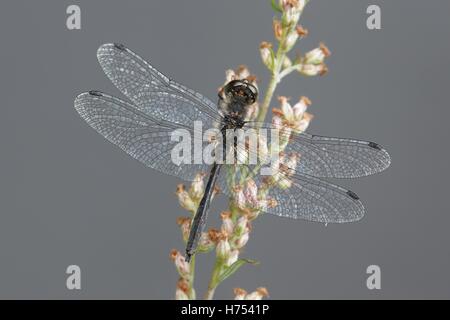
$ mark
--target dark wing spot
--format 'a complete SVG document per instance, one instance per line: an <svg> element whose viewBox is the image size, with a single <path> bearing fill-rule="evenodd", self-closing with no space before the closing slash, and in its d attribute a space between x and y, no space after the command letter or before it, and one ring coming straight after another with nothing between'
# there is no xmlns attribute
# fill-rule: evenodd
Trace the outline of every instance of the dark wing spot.
<svg viewBox="0 0 450 320"><path fill-rule="evenodd" d="M119 49L117 50L125 51L126 49L125 45L117 43L114 43L115 48Z"/></svg>
<svg viewBox="0 0 450 320"><path fill-rule="evenodd" d="M347 196L348 195L355 200L359 200L359 198L357 194L352 191L348 190L347 192Z"/></svg>
<svg viewBox="0 0 450 320"><path fill-rule="evenodd" d="M102 96L104 95L100 92L95 90L91 90L90 92L89 90L89 94L95 96Z"/></svg>
<svg viewBox="0 0 450 320"><path fill-rule="evenodd" d="M370 147L378 150L382 150L382 147L378 144L374 142L369 142L368 145Z"/></svg>

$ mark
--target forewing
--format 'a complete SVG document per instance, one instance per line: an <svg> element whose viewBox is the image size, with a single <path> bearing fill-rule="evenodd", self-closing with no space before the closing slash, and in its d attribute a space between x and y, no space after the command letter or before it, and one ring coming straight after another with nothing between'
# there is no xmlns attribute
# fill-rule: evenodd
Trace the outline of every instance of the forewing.
<svg viewBox="0 0 450 320"><path fill-rule="evenodd" d="M143 113L148 114L155 118L170 121L187 126L192 127L194 120L202 121L203 125L208 128L220 118L216 105L207 98L200 94L178 83L164 75L151 65L132 51L121 44L104 44L97 50L97 57L99 62L105 73L117 88L133 102Z"/></svg>
<svg viewBox="0 0 450 320"><path fill-rule="evenodd" d="M377 143L366 141L353 139L329 137L314 135L303 133L292 133L289 143L285 149L285 153L295 152L300 154L300 159L297 166L296 172L323 178L356 178L371 175L382 171L389 167L390 163L390 157L386 150ZM271 123L264 123L261 128L271 130L278 130Z"/></svg>
<svg viewBox="0 0 450 320"><path fill-rule="evenodd" d="M193 180L195 176L198 172L207 172L210 167L206 164L175 164L171 157L172 148L179 142L170 140L172 131L178 128L175 124L153 119L143 112L136 109L133 105L114 97L95 91L90 91L79 95L74 102L75 108L83 119L93 128L111 142L119 147L131 156L146 165L161 172L181 178L185 180ZM196 136L191 131L192 137Z"/></svg>

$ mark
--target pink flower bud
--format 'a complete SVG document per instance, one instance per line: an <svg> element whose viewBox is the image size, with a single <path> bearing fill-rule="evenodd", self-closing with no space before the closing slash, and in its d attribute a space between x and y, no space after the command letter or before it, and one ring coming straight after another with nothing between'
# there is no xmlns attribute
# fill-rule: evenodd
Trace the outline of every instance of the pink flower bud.
<svg viewBox="0 0 450 320"><path fill-rule="evenodd" d="M257 288L256 291L252 292L253 293L248 294L245 296L245 300L260 300L264 297L268 296L268 292L266 288L260 287L261 288Z"/></svg>
<svg viewBox="0 0 450 320"><path fill-rule="evenodd" d="M235 186L233 189L233 199L237 207L242 210L246 208L246 197L245 197L243 188L240 186Z"/></svg>
<svg viewBox="0 0 450 320"><path fill-rule="evenodd" d="M234 229L234 234L238 237L242 236L244 233L248 233L249 232L249 228L248 223L249 225L248 217L245 215L243 215L237 220L236 225Z"/></svg>
<svg viewBox="0 0 450 320"><path fill-rule="evenodd" d="M240 249L246 245L249 239L249 233L247 232L236 238L234 242L234 246L236 249Z"/></svg>
<svg viewBox="0 0 450 320"><path fill-rule="evenodd" d="M239 255L239 251L237 250L232 250L229 255L225 263L225 265L229 267L230 266L238 260Z"/></svg>
<svg viewBox="0 0 450 320"><path fill-rule="evenodd" d="M215 244L215 243L211 238L209 233L203 232L200 237L199 242L199 246L198 244L199 251L205 252L209 251L214 248Z"/></svg>
<svg viewBox="0 0 450 320"><path fill-rule="evenodd" d="M226 260L229 256L231 251L231 248L229 243L228 240L224 239L218 242L216 249L216 256L220 259Z"/></svg>
<svg viewBox="0 0 450 320"><path fill-rule="evenodd" d="M233 232L234 226L234 224L231 218L231 213L229 212L223 212L221 213L222 223L221 230L224 234L229 235Z"/></svg>
<svg viewBox="0 0 450 320"><path fill-rule="evenodd" d="M273 22L273 30L275 38L279 41L282 39L283 31L282 25L280 21L276 19L274 19Z"/></svg>
<svg viewBox="0 0 450 320"><path fill-rule="evenodd" d="M299 101L298 103L293 106L294 118L297 120L301 119L308 106L312 104L311 103L310 99L304 96L302 96Z"/></svg>
<svg viewBox="0 0 450 320"><path fill-rule="evenodd" d="M239 79L245 79L249 77L250 76L250 72L247 66L243 65L240 65L236 71L237 77Z"/></svg>
<svg viewBox="0 0 450 320"><path fill-rule="evenodd" d="M246 184L244 190L245 199L247 204L247 207L251 207L250 208L255 206L258 200L257 197L257 190L258 192L257 186L254 180L253 179L249 179Z"/></svg>
<svg viewBox="0 0 450 320"><path fill-rule="evenodd" d="M295 128L296 132L304 132L308 127L310 123L314 116L311 114L307 112L305 112L302 119L298 122L296 124Z"/></svg>
<svg viewBox="0 0 450 320"><path fill-rule="evenodd" d="M229 69L225 71L225 83L223 84L226 84L231 81L236 79L237 77L234 70L230 69Z"/></svg>
<svg viewBox="0 0 450 320"><path fill-rule="evenodd" d="M305 59L304 64L309 64L318 65L323 63L326 57L329 57L331 53L329 49L322 43L321 43L319 47L312 50L305 54Z"/></svg>
<svg viewBox="0 0 450 320"><path fill-rule="evenodd" d="M316 65L312 64L304 64L300 65L299 70L299 72L303 74L303 75L310 76L323 75L327 73L328 71L328 69L324 63Z"/></svg>
<svg viewBox="0 0 450 320"><path fill-rule="evenodd" d="M299 36L299 35L296 30L291 30L291 31L287 36L285 40L284 47L285 52L289 51L292 49L296 42Z"/></svg>
<svg viewBox="0 0 450 320"><path fill-rule="evenodd" d="M176 288L175 296L175 300L189 300L189 298L187 294L185 292L178 288Z"/></svg>
<svg viewBox="0 0 450 320"><path fill-rule="evenodd" d="M274 69L273 68L273 59L272 44L265 41L260 44L260 52L261 58L265 66L270 70Z"/></svg>
<svg viewBox="0 0 450 320"><path fill-rule="evenodd" d="M189 284L187 280L182 278L177 282L176 292L175 295L175 299L178 300L188 300L189 298L188 294L189 290Z"/></svg>
<svg viewBox="0 0 450 320"><path fill-rule="evenodd" d="M263 210L267 210L269 208L273 208L278 204L276 200L272 198L267 198L259 201L259 209L265 211ZM256 216L252 217L250 214L249 219L252 220L258 216L260 211L258 211ZM282 179L284 179L283 177Z"/></svg>
<svg viewBox="0 0 450 320"><path fill-rule="evenodd" d="M244 300L246 295L247 295L247 291L246 291L243 289L239 288L235 288L234 290L235 300Z"/></svg>
<svg viewBox="0 0 450 320"><path fill-rule="evenodd" d="M177 270L181 277L185 279L189 279L191 275L190 274L190 265L181 254L180 252L176 250L172 250L171 254L171 258L174 262Z"/></svg>
<svg viewBox="0 0 450 320"><path fill-rule="evenodd" d="M193 182L192 183L189 191L189 195L190 195L192 199L198 200L202 198L204 191L204 181L205 173L198 173L195 177Z"/></svg>
<svg viewBox="0 0 450 320"><path fill-rule="evenodd" d="M188 241L187 240L189 236L191 225L191 218L189 217L178 217L177 219L177 223L180 227L184 241Z"/></svg>
<svg viewBox="0 0 450 320"><path fill-rule="evenodd" d="M281 128L283 125L283 123L281 117L277 115L274 115L272 118L272 124L274 128L281 129Z"/></svg>
<svg viewBox="0 0 450 320"><path fill-rule="evenodd" d="M188 192L185 189L184 185L181 184L177 186L176 196L177 195L180 205L185 209L191 212L195 213L197 206L190 196Z"/></svg>
<svg viewBox="0 0 450 320"><path fill-rule="evenodd" d="M282 112L283 117L288 121L292 121L293 117L293 110L286 97L282 96L281 95L278 99L280 103L280 108Z"/></svg>

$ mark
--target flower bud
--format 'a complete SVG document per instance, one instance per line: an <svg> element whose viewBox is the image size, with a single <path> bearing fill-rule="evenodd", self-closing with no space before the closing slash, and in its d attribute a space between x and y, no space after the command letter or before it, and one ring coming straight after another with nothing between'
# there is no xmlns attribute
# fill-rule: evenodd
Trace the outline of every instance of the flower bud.
<svg viewBox="0 0 450 320"><path fill-rule="evenodd" d="M249 232L246 232L234 240L234 246L236 249L240 249L246 245L249 239Z"/></svg>
<svg viewBox="0 0 450 320"><path fill-rule="evenodd" d="M308 106L311 105L311 100L308 98L304 96L302 96L299 101L298 103L293 106L293 111L295 119L300 119L304 116L303 115L307 109Z"/></svg>
<svg viewBox="0 0 450 320"><path fill-rule="evenodd" d="M305 54L305 58L304 63L307 64L311 64L315 65L322 64L327 56L328 57L329 57L331 53L329 49L322 43L321 43L318 48L314 49L311 51Z"/></svg>
<svg viewBox="0 0 450 320"><path fill-rule="evenodd" d="M328 72L328 69L324 63L316 65L312 64L300 64L298 69L301 74L308 76L324 75L325 74Z"/></svg>
<svg viewBox="0 0 450 320"><path fill-rule="evenodd" d="M226 239L226 235L224 234L220 231L216 229L212 228L208 230L208 236L211 241L216 244L221 240L222 240Z"/></svg>
<svg viewBox="0 0 450 320"><path fill-rule="evenodd" d="M280 21L276 19L274 19L273 22L273 29L275 38L279 41L282 39L283 31L282 25Z"/></svg>
<svg viewBox="0 0 450 320"><path fill-rule="evenodd" d="M185 279L189 279L191 275L190 274L190 265L181 254L180 252L175 249L171 251L171 258L174 262L177 270L181 277Z"/></svg>
<svg viewBox="0 0 450 320"><path fill-rule="evenodd" d="M268 296L268 292L266 288L260 287L261 288L257 288L256 291L255 291L251 293L246 295L245 300L261 300L263 297Z"/></svg>
<svg viewBox="0 0 450 320"><path fill-rule="evenodd" d="M231 251L225 263L225 265L229 267L230 266L235 263L238 259L239 255L239 251L235 249Z"/></svg>
<svg viewBox="0 0 450 320"><path fill-rule="evenodd" d="M176 195L177 195L180 205L185 209L193 213L197 210L197 206L188 193L185 188L184 185L180 184L177 187Z"/></svg>
<svg viewBox="0 0 450 320"><path fill-rule="evenodd" d="M283 126L283 122L281 116L277 114L276 115L276 110L278 110L279 109L274 109L274 116L272 118L272 124L274 128L279 129Z"/></svg>
<svg viewBox="0 0 450 320"><path fill-rule="evenodd" d="M178 281L176 289L175 298L177 300L187 300L189 299L188 295L189 289L189 285L188 281L182 278Z"/></svg>
<svg viewBox="0 0 450 320"><path fill-rule="evenodd" d="M204 191L204 177L207 175L204 173L198 173L195 177L192 183L189 191L189 195L190 195L192 199L198 200L202 198Z"/></svg>
<svg viewBox="0 0 450 320"><path fill-rule="evenodd" d="M238 79L245 79L249 77L250 76L250 72L247 66L243 65L239 65L237 71L236 69L236 74Z"/></svg>
<svg viewBox="0 0 450 320"><path fill-rule="evenodd" d="M229 212L223 212L221 213L222 223L221 230L224 234L229 235L233 232L234 226L234 224L231 218L231 213Z"/></svg>
<svg viewBox="0 0 450 320"><path fill-rule="evenodd" d="M295 44L299 36L296 30L291 30L287 36L285 40L284 47L284 51L287 52L291 50Z"/></svg>
<svg viewBox="0 0 450 320"><path fill-rule="evenodd" d="M242 215L237 221L234 230L234 234L238 237L242 236L244 234L249 232L249 228L248 223L249 223L248 218L246 215Z"/></svg>
<svg viewBox="0 0 450 320"><path fill-rule="evenodd" d="M288 68L292 66L292 62L290 58L286 55L283 60L282 67L284 69Z"/></svg>
<svg viewBox="0 0 450 320"><path fill-rule="evenodd" d="M242 210L245 209L246 205L246 201L243 189L241 186L235 186L233 189L233 198L234 202L238 208Z"/></svg>
<svg viewBox="0 0 450 320"><path fill-rule="evenodd" d="M180 227L184 241L187 241L189 236L191 225L191 218L189 217L178 217L177 219L177 223Z"/></svg>
<svg viewBox="0 0 450 320"><path fill-rule="evenodd" d="M267 209L276 207L278 205L278 201L277 203L276 199L270 198L266 198L266 199L261 201L261 210L267 210Z"/></svg>
<svg viewBox="0 0 450 320"><path fill-rule="evenodd" d="M239 288L235 288L234 290L235 300L244 300L246 295L247 295L247 291L246 291L243 289Z"/></svg>
<svg viewBox="0 0 450 320"><path fill-rule="evenodd" d="M227 239L223 239L218 242L216 249L216 254L217 258L225 260L226 258L227 260L230 254L231 250L231 249L230 245Z"/></svg>
<svg viewBox="0 0 450 320"><path fill-rule="evenodd" d="M285 96L280 96L278 99L280 103L280 110L281 108L283 118L287 120L288 121L292 121L293 117L293 110L288 100Z"/></svg>
<svg viewBox="0 0 450 320"><path fill-rule="evenodd" d="M306 4L306 1L304 0L279 0L279 5L283 10L287 10L289 8L294 8L301 11L303 10Z"/></svg>
<svg viewBox="0 0 450 320"><path fill-rule="evenodd" d="M225 83L223 84L226 84L231 81L236 79L237 78L234 70L230 69L229 69L225 71Z"/></svg>
<svg viewBox="0 0 450 320"><path fill-rule="evenodd" d="M305 112L302 118L302 120L300 120L296 126L295 130L298 132L304 132L308 127L311 121L314 117L313 115L307 112Z"/></svg>
<svg viewBox="0 0 450 320"><path fill-rule="evenodd" d="M280 3L280 7L282 8L283 14L283 22L287 24L296 24L298 21L301 13L306 3L305 0L281 0Z"/></svg>
<svg viewBox="0 0 450 320"><path fill-rule="evenodd" d="M244 190L244 194L247 208L251 208L255 207L258 200L257 195L258 188L254 180L253 179L249 179L246 183Z"/></svg>
<svg viewBox="0 0 450 320"><path fill-rule="evenodd" d="M209 234L210 233L203 232L200 237L198 246L198 250L202 252L208 252L214 248L215 244L215 243L211 238Z"/></svg>
<svg viewBox="0 0 450 320"><path fill-rule="evenodd" d="M296 26L296 31L299 36L299 37L303 37L307 36L309 32L307 32L309 31L301 26L301 25L297 25L299 26Z"/></svg>
<svg viewBox="0 0 450 320"><path fill-rule="evenodd" d="M260 45L260 50L261 58L265 66L270 70L273 70L274 56L272 48L272 44L264 41Z"/></svg>
<svg viewBox="0 0 450 320"><path fill-rule="evenodd" d="M188 296L184 291L177 287L176 290L175 296L175 300L189 300L189 297Z"/></svg>

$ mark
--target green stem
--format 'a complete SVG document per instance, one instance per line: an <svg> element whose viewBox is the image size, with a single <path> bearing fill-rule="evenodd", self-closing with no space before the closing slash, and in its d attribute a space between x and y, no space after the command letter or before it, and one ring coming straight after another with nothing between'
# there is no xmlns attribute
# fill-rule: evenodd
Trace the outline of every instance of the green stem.
<svg viewBox="0 0 450 320"><path fill-rule="evenodd" d="M196 295L194 287L195 267L195 254L191 257L190 266L190 277L189 286L190 290L189 297L190 300L194 300L196 299Z"/></svg>
<svg viewBox="0 0 450 320"><path fill-rule="evenodd" d="M219 275L220 271L222 268L222 264L221 259L217 258L216 257L216 261L214 267L209 284L208 285L208 289L205 295L205 300L212 300L214 296L215 290L217 287L219 283L217 283L217 278Z"/></svg>
<svg viewBox="0 0 450 320"><path fill-rule="evenodd" d="M282 37L279 42L278 48L274 58L274 62L271 79L266 90L265 96L259 112L258 116L256 120L259 124L257 125L260 126L264 122L275 90L280 80L280 74L282 67L283 61L285 57L286 53L283 49L285 42L286 36L288 32L284 30Z"/></svg>
<svg viewBox="0 0 450 320"><path fill-rule="evenodd" d="M259 124L262 124L265 120L271 100L275 91L278 81L278 75L273 74L266 90L266 92L263 103L260 108L260 110L258 116L256 120Z"/></svg>

